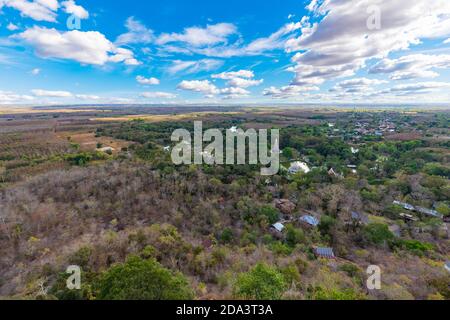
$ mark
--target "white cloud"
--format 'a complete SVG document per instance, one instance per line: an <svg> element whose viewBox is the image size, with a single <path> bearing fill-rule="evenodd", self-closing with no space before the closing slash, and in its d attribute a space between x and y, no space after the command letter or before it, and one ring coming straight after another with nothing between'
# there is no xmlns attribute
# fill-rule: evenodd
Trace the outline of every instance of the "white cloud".
<svg viewBox="0 0 450 320"><path fill-rule="evenodd" d="M126 65L131 66L136 66L141 64L138 60L134 58L134 55L132 51L128 49L122 48L116 48L114 47L112 56L110 56L109 61L117 63L122 62Z"/></svg>
<svg viewBox="0 0 450 320"><path fill-rule="evenodd" d="M375 74L380 73L387 74L391 74L390 77L393 80L407 80L419 78L435 78L440 75L430 69L445 69L450 68L450 55L435 55L415 54L401 57L397 59L384 59L379 62L370 69L369 72Z"/></svg>
<svg viewBox="0 0 450 320"><path fill-rule="evenodd" d="M362 78L352 78L354 79L347 80L337 83L335 87L329 90L333 92L339 91L343 91L346 93L354 93L372 91L371 86L375 86L388 83L387 81L374 79Z"/></svg>
<svg viewBox="0 0 450 320"><path fill-rule="evenodd" d="M59 6L58 0L37 0L34 2L36 2L54 11L56 11L58 10Z"/></svg>
<svg viewBox="0 0 450 320"><path fill-rule="evenodd" d="M442 82L422 82L418 83L401 85L398 85L391 88L386 91L381 92L386 94L387 92L394 93L399 95L420 94L425 94L436 91L440 89L446 88L450 88L450 83Z"/></svg>
<svg viewBox="0 0 450 320"><path fill-rule="evenodd" d="M261 85L264 81L263 79L257 80L246 79L240 78L234 78L230 80L227 83L228 86L233 87L248 88L248 87Z"/></svg>
<svg viewBox="0 0 450 320"><path fill-rule="evenodd" d="M170 74L174 74L176 73L183 72L187 74L197 73L203 71L211 71L217 69L223 65L223 61L219 60L211 59L203 59L196 61L187 61L177 60L173 61L171 66L167 69Z"/></svg>
<svg viewBox="0 0 450 320"><path fill-rule="evenodd" d="M19 29L20 28L16 25L10 22L7 27L7 29L11 31L15 31Z"/></svg>
<svg viewBox="0 0 450 320"><path fill-rule="evenodd" d="M183 90L191 91L195 92L202 93L205 95L215 95L219 93L220 93L219 89L213 84L208 80L204 80L202 81L198 80L194 80L190 81L184 80L179 84L177 88Z"/></svg>
<svg viewBox="0 0 450 320"><path fill-rule="evenodd" d="M102 98L96 95L77 94L77 95L74 96L78 99L85 100L98 100Z"/></svg>
<svg viewBox="0 0 450 320"><path fill-rule="evenodd" d="M267 88L263 91L263 95L266 96L270 96L274 98L283 99L291 98L293 97L297 97L308 91L320 90L318 89L320 88L313 86L308 87L306 86L299 86L292 85L288 86L285 86L280 88L272 87Z"/></svg>
<svg viewBox="0 0 450 320"><path fill-rule="evenodd" d="M71 92L65 91L51 91L39 89L35 89L30 92L34 93L32 94L38 97L44 97L63 98L68 98L73 97L73 94Z"/></svg>
<svg viewBox="0 0 450 320"><path fill-rule="evenodd" d="M77 17L81 19L85 19L89 18L89 13L86 9L81 6L76 4L74 0L66 0L68 1L64 1L60 4L64 7L64 11L69 14L72 14ZM49 0L40 0L43 1L51 1Z"/></svg>
<svg viewBox="0 0 450 320"><path fill-rule="evenodd" d="M30 101L34 100L34 97L27 95L22 95L7 91L0 91L0 104L20 103L24 102L25 101Z"/></svg>
<svg viewBox="0 0 450 320"><path fill-rule="evenodd" d="M165 50L173 52L181 52L184 50L191 54L198 54L211 57L228 58L239 56L254 56L263 54L266 52L283 49L286 41L294 36L294 31L298 30L302 27L303 22L298 23L288 23L274 33L267 37L258 38L247 45L243 45L238 41L231 45L228 44L203 47L189 47L185 48L173 47L164 47Z"/></svg>
<svg viewBox="0 0 450 320"><path fill-rule="evenodd" d="M56 91L37 89L33 89L35 90L31 90L32 94L36 97L45 98L72 98L82 100L99 100L102 98L98 96L97 95L85 94L74 94L68 91Z"/></svg>
<svg viewBox="0 0 450 320"><path fill-rule="evenodd" d="M217 79L228 80L227 85L230 87L234 87L247 88L253 86L257 86L263 83L264 81L263 79L259 80L253 80L254 76L254 72L250 70L242 70L234 72L225 72L218 74L214 74L211 76L213 79Z"/></svg>
<svg viewBox="0 0 450 320"><path fill-rule="evenodd" d="M164 92L145 92L141 94L141 98L142 97L150 99L173 99L177 98L177 95L172 93Z"/></svg>
<svg viewBox="0 0 450 320"><path fill-rule="evenodd" d="M347 1L338 0L334 1L311 1L308 7L312 14L320 19L318 23L305 23L301 30L301 35L294 39L289 39L286 43L286 52L302 51L292 59L297 65L290 69L297 74L292 84L309 86L313 84L319 84L330 79L352 76L357 71L365 66L367 60L375 58L382 59L387 57L390 53L408 49L413 45L419 44L423 39L441 39L450 36L450 2L445 0L409 0L407 10L401 1L381 0L359 0ZM378 5L382 14L382 28L370 30L367 26L367 22L371 15L367 10L371 4Z"/></svg>
<svg viewBox="0 0 450 320"><path fill-rule="evenodd" d="M237 77L242 78L252 78L255 76L253 71L249 70L238 70L240 71L232 72L225 72L218 74L216 74L212 75L212 78L216 79L229 80L233 79Z"/></svg>
<svg viewBox="0 0 450 320"><path fill-rule="evenodd" d="M36 69L33 69L30 73L35 76L39 75L41 71L42 70L38 68L34 68Z"/></svg>
<svg viewBox="0 0 450 320"><path fill-rule="evenodd" d="M266 51L271 51L284 48L285 44L287 40L285 37L293 32L302 28L302 23L290 23L285 25L276 32L265 38L260 38L253 41L241 50L243 54L248 55L257 55L261 54Z"/></svg>
<svg viewBox="0 0 450 320"><path fill-rule="evenodd" d="M219 92L222 95L227 99L241 98L244 97L249 96L250 92L242 88L234 87L227 87L229 88L220 89Z"/></svg>
<svg viewBox="0 0 450 320"><path fill-rule="evenodd" d="M38 0L34 1L20 0L0 0L0 7L5 6L16 9L20 12L22 16L31 18L38 21L56 22L56 17L57 15L55 11L58 9L58 4L56 0Z"/></svg>
<svg viewBox="0 0 450 320"><path fill-rule="evenodd" d="M445 40L444 43L445 44L446 44L450 43L450 38L449 38Z"/></svg>
<svg viewBox="0 0 450 320"><path fill-rule="evenodd" d="M137 82L143 85L158 85L160 84L160 80L156 78L152 77L150 78L146 78L142 76L137 76L136 79Z"/></svg>
<svg viewBox="0 0 450 320"><path fill-rule="evenodd" d="M74 60L84 64L103 65L108 62L113 62L117 63L122 62L127 65L136 65L140 64L134 57L133 52L127 49L122 48L118 48L109 41L102 33L95 31L84 32L76 30L65 32L61 32L54 29L50 29L39 27L33 27L16 36L34 47L37 55L43 58L54 58Z"/></svg>
<svg viewBox="0 0 450 320"><path fill-rule="evenodd" d="M116 42L117 45L132 44L144 43L144 44L152 42L154 39L154 35L153 30L149 29L139 21L133 17L129 17L127 20L125 25L128 30L128 32L120 35L117 39Z"/></svg>
<svg viewBox="0 0 450 320"><path fill-rule="evenodd" d="M227 43L229 36L237 33L237 28L233 24L227 23L221 23L213 25L207 25L206 28L195 27L185 28L183 33L161 34L158 38L156 42L160 45L177 42L186 44L194 47L198 47L218 44L221 43Z"/></svg>

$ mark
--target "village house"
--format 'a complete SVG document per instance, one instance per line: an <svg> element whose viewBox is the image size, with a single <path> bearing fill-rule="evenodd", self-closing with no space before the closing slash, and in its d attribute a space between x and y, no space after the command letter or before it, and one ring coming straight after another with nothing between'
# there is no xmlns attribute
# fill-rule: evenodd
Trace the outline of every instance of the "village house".
<svg viewBox="0 0 450 320"><path fill-rule="evenodd" d="M398 201L394 201L393 204L396 205L402 206L405 210L411 211L415 211L422 214L433 217L441 219L445 218L442 216L444 215L439 214L436 210L428 209L421 207L416 207L410 204Z"/></svg>
<svg viewBox="0 0 450 320"><path fill-rule="evenodd" d="M439 214L436 210L428 209L420 207L416 207L416 211L420 213L428 216L432 216L433 217L442 219L443 217L443 215Z"/></svg>
<svg viewBox="0 0 450 320"><path fill-rule="evenodd" d="M317 247L313 249L314 253L314 254L316 257L317 258L332 259L336 259L336 257L332 248L322 247Z"/></svg>
<svg viewBox="0 0 450 320"><path fill-rule="evenodd" d="M309 173L311 170L307 164L303 162L297 161L292 163L288 171L290 175L291 174L296 174L300 172L305 173Z"/></svg>
<svg viewBox="0 0 450 320"><path fill-rule="evenodd" d="M398 201L394 201L393 204L396 205L402 206L405 210L414 211L415 211L415 207L407 203L405 203Z"/></svg>
<svg viewBox="0 0 450 320"><path fill-rule="evenodd" d="M406 222L413 221L411 222L415 222L419 221L419 219L410 214L402 213L401 212L400 217L402 217Z"/></svg>
<svg viewBox="0 0 450 320"><path fill-rule="evenodd" d="M279 239L282 239L284 236L283 231L285 230L285 226L283 222L277 222L271 226L269 230L273 236Z"/></svg>
<svg viewBox="0 0 450 320"><path fill-rule="evenodd" d="M311 227L317 227L320 223L320 221L316 218L310 215L305 215L307 216L302 216L300 219L299 217L299 221L305 225Z"/></svg>

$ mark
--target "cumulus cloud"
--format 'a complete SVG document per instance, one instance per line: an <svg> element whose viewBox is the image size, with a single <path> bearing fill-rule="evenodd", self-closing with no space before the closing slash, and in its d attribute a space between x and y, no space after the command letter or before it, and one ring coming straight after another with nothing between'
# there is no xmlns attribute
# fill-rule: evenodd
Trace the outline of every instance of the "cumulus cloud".
<svg viewBox="0 0 450 320"><path fill-rule="evenodd" d="M242 70L234 72L225 72L218 74L214 74L211 76L213 79L217 79L228 80L227 85L231 87L247 88L253 86L257 86L263 83L264 81L263 79L259 80L254 80L254 72L250 70Z"/></svg>
<svg viewBox="0 0 450 320"><path fill-rule="evenodd" d="M151 99L173 99L177 98L177 95L172 93L166 92L145 92L141 94L141 97Z"/></svg>
<svg viewBox="0 0 450 320"><path fill-rule="evenodd" d="M55 29L51 29L35 26L15 36L23 40L28 44L34 47L37 55L43 58L54 58L74 60L84 64L103 65L108 62L113 62L117 63L122 62L127 65L138 65L139 63L134 57L133 51L126 49L117 47L108 40L102 33L95 31L90 31L84 32L76 30L64 32L61 32Z"/></svg>
<svg viewBox="0 0 450 320"><path fill-rule="evenodd" d="M223 65L223 61L219 60L211 59L203 59L196 61L187 61L177 60L173 61L171 66L168 67L167 71L171 74L175 74L181 72L188 74L197 73L203 71L211 71L217 69Z"/></svg>
<svg viewBox="0 0 450 320"><path fill-rule="evenodd" d="M153 30L149 29L143 24L137 20L133 17L129 17L127 20L125 25L128 31L128 32L121 35L117 38L116 43L117 45L134 44L144 43L144 44L152 42L154 39L154 34Z"/></svg>
<svg viewBox="0 0 450 320"><path fill-rule="evenodd" d="M196 92L204 94L206 96L215 95L219 93L219 89L213 84L208 80L191 80L193 81L183 80L177 87L178 89Z"/></svg>
<svg viewBox="0 0 450 320"><path fill-rule="evenodd" d="M218 74L214 74L213 73L212 78L216 79L229 80L239 77L240 78L254 78L254 72L250 70L238 70L240 71L230 72L225 72Z"/></svg>
<svg viewBox="0 0 450 320"><path fill-rule="evenodd" d="M307 7L319 22L305 23L302 27L300 36L286 41L286 52L301 52L295 55L293 62L297 65L290 69L296 74L293 84L308 86L312 84L319 84L329 79L351 76L365 66L367 60L374 58L383 59L393 52L408 49L413 45L419 44L422 39L434 39L445 38L450 35L450 2L445 0L409 0L407 11L402 2L389 0L319 1L313 0ZM373 3L380 8L382 15L382 28L368 28L367 22L371 15L367 9Z"/></svg>
<svg viewBox="0 0 450 320"><path fill-rule="evenodd" d="M156 42L160 45L177 42L186 44L194 47L198 47L217 44L222 43L227 43L228 37L229 36L237 33L237 29L235 25L228 23L221 23L213 25L208 25L204 28L197 27L193 27L185 28L183 33L173 33L169 34L165 33L159 36Z"/></svg>
<svg viewBox="0 0 450 320"><path fill-rule="evenodd" d="M0 0L0 8L3 6L9 7L18 10L23 17L28 17L38 21L56 22L57 12L59 5L57 0L37 0L33 1L23 0Z"/></svg>
<svg viewBox="0 0 450 320"><path fill-rule="evenodd" d="M306 86L302 86L290 85L288 86L284 86L280 88L274 87L273 86L265 89L263 92L264 97L265 96L269 96L273 98L280 99L286 99L300 96L304 93L308 91L320 90L318 89L320 88L313 86L308 87Z"/></svg>
<svg viewBox="0 0 450 320"><path fill-rule="evenodd" d="M64 1L60 4L63 6L65 12L69 14L71 14L81 19L88 19L89 17L89 13L86 9L81 6L76 4L74 0L66 0L68 1ZM43 1L52 1L50 0L40 0Z"/></svg>
<svg viewBox="0 0 450 320"><path fill-rule="evenodd" d="M450 83L442 82L421 82L419 83L399 85L393 87L381 93L394 93L398 95L422 94L430 93L445 88L450 88Z"/></svg>
<svg viewBox="0 0 450 320"><path fill-rule="evenodd" d="M136 79L137 82L143 85L158 85L160 84L160 80L156 78L152 77L150 78L146 78L142 76L137 76Z"/></svg>
<svg viewBox="0 0 450 320"><path fill-rule="evenodd" d="M31 89L32 94L36 97L43 98L58 98L65 99L70 98L82 100L98 100L102 98L98 96L90 94L74 94L68 91L59 91L36 89L32 90Z"/></svg>
<svg viewBox="0 0 450 320"><path fill-rule="evenodd" d="M383 59L372 67L369 72L373 74L391 74L389 79L396 80L407 80L419 78L435 78L439 76L439 74L431 69L445 69L450 68L450 55L435 55L415 54L401 57L397 59Z"/></svg>
<svg viewBox="0 0 450 320"><path fill-rule="evenodd" d="M10 23L7 25L7 29L10 31L15 31L19 29L20 28L16 25L12 23Z"/></svg>
<svg viewBox="0 0 450 320"><path fill-rule="evenodd" d="M74 96L76 97L75 98L82 100L98 100L102 98L96 95L79 94L78 94Z"/></svg>
<svg viewBox="0 0 450 320"><path fill-rule="evenodd" d="M219 93L225 97L225 99L229 99L240 98L245 97L250 95L250 92L242 88L236 87L227 87L229 88L224 88L219 90Z"/></svg>
<svg viewBox="0 0 450 320"><path fill-rule="evenodd" d="M356 93L366 91L366 92L372 90L371 86L375 86L383 84L388 83L387 81L374 79L362 78L354 78L337 83L332 89L329 90L332 92L339 91L343 91L347 93Z"/></svg>
<svg viewBox="0 0 450 320"><path fill-rule="evenodd" d="M71 92L65 91L52 91L39 89L35 89L30 92L34 93L32 94L38 97L44 97L63 98L68 98L73 97L73 94Z"/></svg>
<svg viewBox="0 0 450 320"><path fill-rule="evenodd" d="M179 89L203 93L205 97L211 98L219 95L226 99L230 99L246 97L250 95L250 92L246 88L259 85L263 83L263 79L259 80L254 80L255 75L253 71L249 70L241 70L237 71L225 72L211 75L212 79L226 80L226 88L219 88L208 80L183 81L178 86Z"/></svg>
<svg viewBox="0 0 450 320"><path fill-rule="evenodd" d="M27 101L31 101L34 100L34 97L27 95L16 94L16 93L8 91L0 91L0 104L20 103Z"/></svg>
<svg viewBox="0 0 450 320"><path fill-rule="evenodd" d="M34 1L26 0L0 0L0 9L4 6L12 8L18 10L23 17L28 17L37 21L56 22L57 12L60 7L58 0L32 0ZM61 5L66 13L74 15L81 19L87 19L89 15L88 11L81 6L76 4L74 0L61 1Z"/></svg>
<svg viewBox="0 0 450 320"><path fill-rule="evenodd" d="M261 85L264 81L263 79L257 80L250 79L246 79L235 77L237 78L230 79L227 83L228 86L233 87L248 88L248 87Z"/></svg>

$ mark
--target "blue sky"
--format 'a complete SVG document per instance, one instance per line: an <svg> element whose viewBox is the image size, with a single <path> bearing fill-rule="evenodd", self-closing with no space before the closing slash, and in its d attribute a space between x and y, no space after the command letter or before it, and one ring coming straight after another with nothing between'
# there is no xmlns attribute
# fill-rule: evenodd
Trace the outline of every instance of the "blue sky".
<svg viewBox="0 0 450 320"><path fill-rule="evenodd" d="M446 0L412 0L408 1L372 0L291 0L275 1L265 0L191 1L171 0L165 1L5 0L0 0L0 104L109 103L228 103L383 102L448 102L450 98L450 3Z"/></svg>

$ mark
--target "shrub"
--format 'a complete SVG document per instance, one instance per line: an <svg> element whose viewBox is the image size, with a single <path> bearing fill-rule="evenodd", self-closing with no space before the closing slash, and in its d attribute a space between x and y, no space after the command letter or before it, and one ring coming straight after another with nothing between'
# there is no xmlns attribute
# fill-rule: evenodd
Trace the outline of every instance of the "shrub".
<svg viewBox="0 0 450 320"><path fill-rule="evenodd" d="M365 295L361 294L350 288L341 290L337 288L327 288L320 286L315 286L311 291L309 295L309 299L314 300L331 300L336 301L365 300Z"/></svg>
<svg viewBox="0 0 450 320"><path fill-rule="evenodd" d="M292 249L292 248L285 244L279 241L276 241L269 245L270 250L276 254L279 255L283 255L287 256L291 254L293 250Z"/></svg>
<svg viewBox="0 0 450 320"><path fill-rule="evenodd" d="M393 240L394 239L394 235L389 229L387 225L379 223L373 223L366 226L363 230L363 235L366 240L367 241L372 244L381 245L385 244L389 241Z"/></svg>
<svg viewBox="0 0 450 320"><path fill-rule="evenodd" d="M394 247L399 247L405 250L407 250L413 253L414 254L421 256L427 252L432 251L434 250L434 246L431 244L427 243L423 243L417 240L399 240L394 243Z"/></svg>
<svg viewBox="0 0 450 320"><path fill-rule="evenodd" d="M353 264L347 263L345 264L340 266L339 269L341 271L345 272L348 276L353 278L361 275L361 269L357 266Z"/></svg>
<svg viewBox="0 0 450 320"><path fill-rule="evenodd" d="M276 223L279 219L279 211L274 208L270 206L263 206L260 210L260 215L266 217L267 217L269 223L272 224Z"/></svg>
<svg viewBox="0 0 450 320"><path fill-rule="evenodd" d="M329 216L323 216L318 227L322 235L330 235L332 229L335 225L336 224L336 220L333 218Z"/></svg>
<svg viewBox="0 0 450 320"><path fill-rule="evenodd" d="M280 300L286 289L286 284L284 276L278 270L263 263L259 263L251 270L249 272L240 274L234 286L233 291L235 297L240 298L254 300Z"/></svg>
<svg viewBox="0 0 450 320"><path fill-rule="evenodd" d="M192 299L193 295L186 279L182 274L173 272L160 265L156 260L152 259L145 260L136 256L131 256L126 263L117 265L112 267L102 275L97 284L98 292L97 298L101 300L177 300Z"/></svg>
<svg viewBox="0 0 450 320"><path fill-rule="evenodd" d="M225 228L222 233L220 237L220 241L223 243L230 243L232 242L234 237L233 232L230 228Z"/></svg>
<svg viewBox="0 0 450 320"><path fill-rule="evenodd" d="M305 237L303 230L299 229L296 228L289 224L286 228L286 242L289 246L294 247L298 244L304 242L306 238Z"/></svg>

